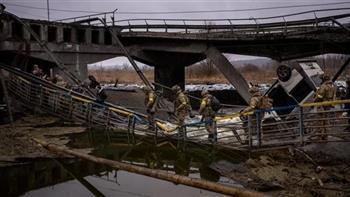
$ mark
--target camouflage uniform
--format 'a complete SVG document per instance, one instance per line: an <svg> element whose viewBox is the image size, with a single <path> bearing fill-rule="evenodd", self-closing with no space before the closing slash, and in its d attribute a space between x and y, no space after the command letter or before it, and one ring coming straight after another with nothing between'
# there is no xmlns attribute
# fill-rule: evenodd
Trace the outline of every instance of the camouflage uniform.
<svg viewBox="0 0 350 197"><path fill-rule="evenodd" d="M335 95L336 91L334 84L331 80L328 80L324 82L317 91L316 94L315 102L333 101L335 99ZM331 106L326 106L329 107Z"/></svg>
<svg viewBox="0 0 350 197"><path fill-rule="evenodd" d="M156 103L157 97L157 96L153 90L152 91L149 87L145 87L147 88L144 88L145 94L145 98L144 103L146 107L147 115L148 113L147 119L148 117L149 127L150 129L154 129L154 116L156 108L157 102Z"/></svg>
<svg viewBox="0 0 350 197"><path fill-rule="evenodd" d="M56 80L56 85L66 88L68 84L63 78L63 77L57 74L56 73L55 77L57 81Z"/></svg>
<svg viewBox="0 0 350 197"><path fill-rule="evenodd" d="M334 83L331 81L329 76L328 75L324 75L326 76L323 76L323 81L324 81L320 87L316 92L314 101L317 102L333 101L335 98L336 93L336 89ZM330 105L325 105L321 107L320 106L321 111L325 111L325 113L320 113L319 117L324 120L321 121L322 123L323 128L321 130L321 136L320 136L322 140L326 140L327 138L327 128L330 124L330 121L326 119L330 118L330 113L328 112L327 111L331 109L332 106Z"/></svg>
<svg viewBox="0 0 350 197"><path fill-rule="evenodd" d="M206 90L203 90L202 93L203 98L202 99L200 105L199 114L202 115L202 121L206 122L205 123L205 127L209 134L208 137L209 141L216 141L215 121L214 122L215 117L215 113L211 106L212 98L213 96L209 94L210 93Z"/></svg>
<svg viewBox="0 0 350 197"><path fill-rule="evenodd" d="M256 87L252 87L249 91L252 95L251 100L250 98L249 106L243 110L242 111L241 113L243 114L246 113L256 110L256 109L260 109L262 107L260 106L261 102L262 96L258 88ZM260 119L264 118L263 117L263 113L261 117Z"/></svg>
<svg viewBox="0 0 350 197"><path fill-rule="evenodd" d="M246 117L245 113L252 112L253 112L256 110L261 109L261 101L263 97L259 89L255 86L253 86L249 91L252 95L251 100L250 98L249 106L242 110L241 113L244 117ZM258 117L254 116L252 116L252 120L251 124L253 127L253 128L257 129L258 122L256 121L259 121L261 127L261 122L264 116L264 113L259 113L259 115ZM244 121L243 124L244 130L247 135L248 135L248 121ZM245 141L245 143L248 143L248 141Z"/></svg>
<svg viewBox="0 0 350 197"><path fill-rule="evenodd" d="M177 119L177 123L179 126L183 126L186 116L190 115L191 110L192 110L189 100L189 98L184 94L179 86L174 86L173 89L174 92L176 92L176 98L174 103L174 107L175 113Z"/></svg>

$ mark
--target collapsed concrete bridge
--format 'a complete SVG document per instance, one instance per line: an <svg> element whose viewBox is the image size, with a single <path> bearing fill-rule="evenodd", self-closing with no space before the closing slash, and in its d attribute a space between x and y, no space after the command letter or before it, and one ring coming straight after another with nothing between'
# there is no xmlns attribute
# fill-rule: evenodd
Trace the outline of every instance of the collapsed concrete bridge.
<svg viewBox="0 0 350 197"><path fill-rule="evenodd" d="M308 56L329 53L350 54L349 20L350 16L349 7L340 9L333 9L317 10L281 16L260 18L212 20L143 19L133 19L116 21L114 12L104 13L54 21L22 19L39 37L50 49L57 58L71 71L82 79L87 77L87 64L93 63L118 56L124 56L123 47L127 50L132 58L148 65L155 67L155 81L168 86L176 84L184 85L185 75L185 67L207 58L211 59L228 80L236 87L240 87L240 94L247 101L250 96L247 90L248 85L240 74L221 53L229 53L270 57L279 61ZM3 63L14 65L22 65L22 69L29 70L34 63L45 65L49 67L55 67L55 63L31 34L22 24L3 13L0 17L0 56ZM321 14L331 11L344 12L341 14L316 17L316 13ZM112 34L116 35L120 40L123 46L119 46ZM108 26L104 26L97 18L101 16ZM294 17L304 18L300 20L288 20ZM309 17L310 13L314 17Z"/></svg>

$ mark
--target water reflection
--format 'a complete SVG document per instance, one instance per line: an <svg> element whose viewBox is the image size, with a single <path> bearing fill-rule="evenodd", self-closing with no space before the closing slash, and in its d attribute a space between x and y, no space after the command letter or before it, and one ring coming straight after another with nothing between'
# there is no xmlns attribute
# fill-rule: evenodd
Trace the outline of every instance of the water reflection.
<svg viewBox="0 0 350 197"><path fill-rule="evenodd" d="M70 196L114 196L119 193L122 196L140 196L140 194L148 194L145 196L159 196L159 192L169 196L169 190L179 195L179 190L184 191L183 195L190 196L202 193L204 191L180 185L176 186L174 184L143 176L120 171L116 171L106 166L81 160L74 159L54 160L50 159L48 160L22 161L26 164L15 166L0 168L0 190L1 196L18 196L24 194L27 196L38 196L55 195L68 197L67 191L79 191ZM185 144L178 146L176 142L171 142L165 141L155 144L153 138L136 137L135 143L128 143L126 136L110 132L107 136L105 132L97 131L71 136L72 142L68 145L74 148L93 148L92 154L97 156L155 169L160 169L174 173L195 178L200 178L216 182L228 181L209 167L214 162L225 160L235 164L247 158L236 152L229 152L222 150L218 151L212 148L204 147L192 144ZM56 190L48 187L55 185ZM214 193L206 192L209 196ZM131 192L138 191L137 195ZM152 188L143 187L147 185ZM132 185L132 183L137 183L137 185ZM33 192L26 193L28 190ZM106 184L109 185L106 189Z"/></svg>
<svg viewBox="0 0 350 197"><path fill-rule="evenodd" d="M180 175L189 176L193 174L199 174L201 178L216 182L219 180L220 176L216 171L209 169L211 164L218 161L223 160L233 163L239 163L246 160L246 155L239 152L224 150L217 150L214 148L196 144L187 143L178 143L175 141L168 141L166 140L156 143L152 137L136 137L135 143L129 143L125 135L118 133L106 133L103 131L95 131L90 133L78 134L72 137L72 140L69 146L77 148L94 148L93 155L119 161L131 163L149 168L166 170Z"/></svg>

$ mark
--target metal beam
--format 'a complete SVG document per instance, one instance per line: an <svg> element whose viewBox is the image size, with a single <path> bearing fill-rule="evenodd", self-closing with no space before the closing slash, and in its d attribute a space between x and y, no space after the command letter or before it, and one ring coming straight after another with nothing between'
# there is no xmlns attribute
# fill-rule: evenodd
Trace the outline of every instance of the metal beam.
<svg viewBox="0 0 350 197"><path fill-rule="evenodd" d="M333 77L332 80L333 82L337 80L337 79L342 73L348 65L350 62L350 56L344 63L341 67Z"/></svg>
<svg viewBox="0 0 350 197"><path fill-rule="evenodd" d="M251 95L248 90L249 90L249 86L247 82L240 73L228 60L221 52L214 47L210 47L206 52L207 58L211 60L221 72L236 89L236 90L242 97L247 103L249 103L251 96Z"/></svg>

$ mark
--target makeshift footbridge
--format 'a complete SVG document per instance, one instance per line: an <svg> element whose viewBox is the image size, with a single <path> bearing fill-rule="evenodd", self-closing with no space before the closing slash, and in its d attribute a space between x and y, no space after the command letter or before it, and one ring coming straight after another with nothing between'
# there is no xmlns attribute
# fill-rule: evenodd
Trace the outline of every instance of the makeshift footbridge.
<svg viewBox="0 0 350 197"><path fill-rule="evenodd" d="M253 150L260 150L266 148L293 145L301 146L309 143L330 142L344 142L350 140L350 132L344 131L349 125L349 116L344 115L345 109L341 106L346 103L350 103L350 100L346 100L321 103L310 103L299 106L291 106L252 113L247 114L247 120L240 120L239 113L217 116L214 123L217 134L217 142L212 142L208 140L208 134L205 128L205 122L202 122L198 116L188 121L181 129L175 124L161 120L155 120L155 130L148 129L148 123L146 115L106 102L101 104L91 97L75 91L61 87L10 66L0 64L0 69L7 72L8 79L6 84L9 92L15 99L31 109L37 109L44 113L48 113L66 120L84 123L92 127L102 127L109 131L121 132L125 133L132 143L137 135L148 136L154 137L156 143L160 139L178 140L178 142L208 144L232 149ZM285 110L292 107L294 108L293 112L286 115L277 115L278 110ZM329 110L322 110L327 108L323 106L335 106ZM259 120L263 112L266 118ZM179 133L180 130L184 131Z"/></svg>

